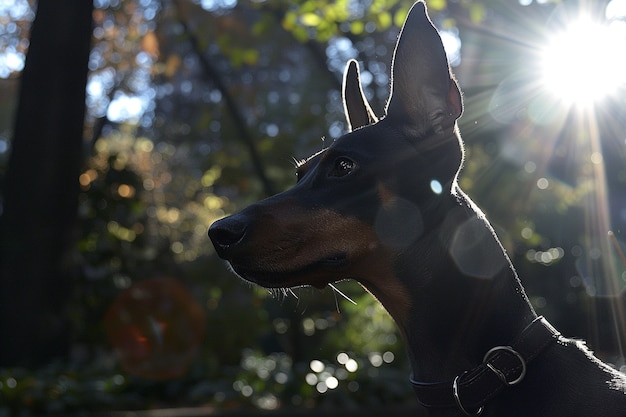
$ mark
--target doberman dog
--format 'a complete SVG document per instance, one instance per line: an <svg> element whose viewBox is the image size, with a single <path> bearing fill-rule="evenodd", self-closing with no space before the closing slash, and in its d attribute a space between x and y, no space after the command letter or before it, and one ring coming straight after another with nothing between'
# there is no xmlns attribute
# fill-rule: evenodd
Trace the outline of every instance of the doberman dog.
<svg viewBox="0 0 626 417"><path fill-rule="evenodd" d="M420 0L412 7L397 42L392 65L392 86L385 117L377 120L363 93L356 61L349 62L344 77L344 106L351 131L297 166L297 183L291 189L261 201L212 224L208 232L219 256L229 262L232 270L242 278L267 288L285 288L308 285L321 288L340 280L355 279L384 305L399 327L408 349L412 371L410 379L419 401L431 416L481 415L485 416L554 417L626 416L626 376L595 358L582 342L564 337L533 310L509 259L482 211L458 187L457 177L465 157L456 122L463 110L462 96L451 72L440 37Z"/></svg>

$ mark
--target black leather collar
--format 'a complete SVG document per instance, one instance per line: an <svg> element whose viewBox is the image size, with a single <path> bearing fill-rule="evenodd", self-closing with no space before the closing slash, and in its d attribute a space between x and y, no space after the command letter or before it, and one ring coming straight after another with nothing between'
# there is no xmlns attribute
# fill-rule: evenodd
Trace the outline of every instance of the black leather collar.
<svg viewBox="0 0 626 417"><path fill-rule="evenodd" d="M558 340L560 333L549 324L543 317L539 316L525 328L516 340L509 346L497 346L486 353L482 364L457 376L452 382L427 383L415 381L411 375L410 380L420 403L426 407L439 408L457 408L467 415L475 416L480 415L485 404L507 387L515 385L522 381L526 373L526 366L552 343Z"/></svg>

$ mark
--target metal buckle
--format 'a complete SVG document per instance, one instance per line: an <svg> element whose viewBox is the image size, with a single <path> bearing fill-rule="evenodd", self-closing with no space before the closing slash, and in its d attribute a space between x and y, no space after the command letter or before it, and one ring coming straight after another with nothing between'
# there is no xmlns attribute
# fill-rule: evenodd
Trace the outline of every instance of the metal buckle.
<svg viewBox="0 0 626 417"><path fill-rule="evenodd" d="M475 417L480 416L484 409L483 405L476 410L475 412L470 412L464 408L459 397L458 386L458 380L468 372L466 371L461 374L456 376L453 382L453 395L457 405L460 410L466 415Z"/></svg>
<svg viewBox="0 0 626 417"><path fill-rule="evenodd" d="M523 357L516 351L512 347L508 346L496 346L488 351L485 355L483 361L490 370L494 372L503 383L508 386L512 386L517 384L522 381L525 376L526 372L526 363ZM521 365L521 370L520 374L516 379L512 381L508 381L503 373L492 365L493 364L487 362L491 355L500 350L507 352L515 356L519 361Z"/></svg>

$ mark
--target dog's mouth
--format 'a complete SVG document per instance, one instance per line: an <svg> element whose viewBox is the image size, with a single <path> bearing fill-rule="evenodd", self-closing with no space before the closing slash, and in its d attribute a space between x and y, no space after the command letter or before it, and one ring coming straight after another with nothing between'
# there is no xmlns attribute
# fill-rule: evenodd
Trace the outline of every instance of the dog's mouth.
<svg viewBox="0 0 626 417"><path fill-rule="evenodd" d="M346 266L348 262L347 254L342 252L322 259L317 262L320 266L335 268L338 268Z"/></svg>
<svg viewBox="0 0 626 417"><path fill-rule="evenodd" d="M319 288L323 288L329 283L343 279L336 275L345 270L349 263L347 253L341 252L323 258L313 262L301 268L290 270L272 270L269 268L256 268L237 263L235 259L228 262L235 273L245 280L256 284L266 288L284 288L310 285Z"/></svg>

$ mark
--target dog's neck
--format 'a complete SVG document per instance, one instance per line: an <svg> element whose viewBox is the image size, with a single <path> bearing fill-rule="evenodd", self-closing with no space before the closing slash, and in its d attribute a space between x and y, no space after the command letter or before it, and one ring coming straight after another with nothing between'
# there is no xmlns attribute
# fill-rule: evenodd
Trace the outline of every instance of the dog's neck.
<svg viewBox="0 0 626 417"><path fill-rule="evenodd" d="M415 380L426 382L439 382L451 380L457 375L480 364L485 353L494 346L509 344L536 316L508 259L489 225L482 220L482 215L467 196L454 186L451 194L442 201L441 213L446 213L445 219L405 251L393 260L394 280L402 283L403 295L393 286L365 285L379 300L392 315L404 336ZM493 271L492 275L481 273L479 278L465 271L464 260L484 259L487 270ZM476 243L464 257L454 256L452 246L464 243ZM397 307L402 304L401 299L408 300L408 308L402 310ZM460 239L455 237L461 229L465 236Z"/></svg>

